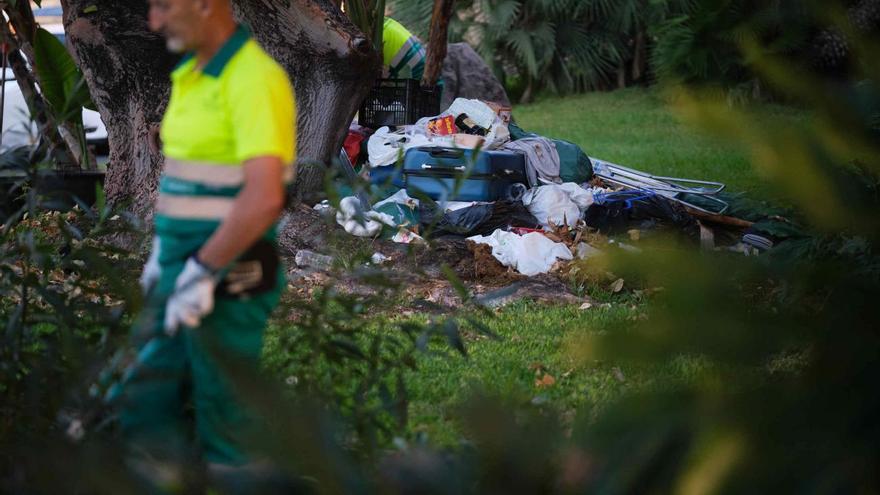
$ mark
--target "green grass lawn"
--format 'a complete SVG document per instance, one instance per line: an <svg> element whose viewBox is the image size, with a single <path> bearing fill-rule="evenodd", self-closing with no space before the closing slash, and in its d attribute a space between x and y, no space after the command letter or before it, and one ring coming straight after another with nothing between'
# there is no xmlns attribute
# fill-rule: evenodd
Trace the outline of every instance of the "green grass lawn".
<svg viewBox="0 0 880 495"><path fill-rule="evenodd" d="M422 357L418 371L409 376L412 398L410 413L412 432L425 434L434 442L444 445L454 445L461 439L456 408L476 392L508 397L516 404L547 405L568 416L572 416L587 406L601 405L619 394L627 385L627 370L617 369L610 363L581 363L571 355L565 345L566 340L600 331L612 320L630 317L629 306L619 304L606 308L582 310L573 305L548 307L529 302L521 302L504 309L491 318L482 318L482 322L498 335L498 340L483 337L467 339L468 357L439 355Z"/></svg>
<svg viewBox="0 0 880 495"><path fill-rule="evenodd" d="M655 174L725 182L731 191L749 193L758 197L766 197L771 194L761 178L754 173L743 150L704 135L680 121L657 91L641 89L627 89L608 93L591 93L563 98L544 98L533 104L514 108L514 116L523 128L541 135L571 141L581 146L588 155L615 163ZM801 112L777 105L764 105L759 110L771 117L795 120L803 118Z"/></svg>

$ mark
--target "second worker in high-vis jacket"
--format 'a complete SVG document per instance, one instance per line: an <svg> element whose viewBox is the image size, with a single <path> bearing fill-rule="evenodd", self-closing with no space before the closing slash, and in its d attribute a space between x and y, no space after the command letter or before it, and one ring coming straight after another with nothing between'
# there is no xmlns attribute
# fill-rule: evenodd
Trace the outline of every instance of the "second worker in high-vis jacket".
<svg viewBox="0 0 880 495"><path fill-rule="evenodd" d="M425 67L426 52L420 40L406 29L402 24L386 16L384 23L383 34L383 77L397 79L422 79Z"/></svg>

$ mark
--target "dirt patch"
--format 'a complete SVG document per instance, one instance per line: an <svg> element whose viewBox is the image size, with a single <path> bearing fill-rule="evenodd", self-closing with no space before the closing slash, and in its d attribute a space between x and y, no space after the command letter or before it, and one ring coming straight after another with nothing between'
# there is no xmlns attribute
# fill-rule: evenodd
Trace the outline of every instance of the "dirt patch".
<svg viewBox="0 0 880 495"><path fill-rule="evenodd" d="M426 245L401 245L387 240L358 238L349 236L314 210L301 206L289 215L281 236L281 242L288 271L289 296L299 299L311 298L315 290L331 285L339 292L356 296L385 298L388 293L400 302L390 304L402 312L445 313L456 310L464 304L462 297L444 275L443 266L449 267L459 278L477 302L489 307L500 307L516 300L529 299L545 303L581 303L585 300L572 294L567 284L556 274L526 277L504 266L494 257L490 246L477 244L458 237L439 238ZM354 268L349 267L347 271L326 271L312 267L298 267L294 261L297 250L307 250L331 256L338 260L353 252L380 253L386 258L383 263ZM386 282L398 287L388 292L381 288ZM364 276L365 271L377 276ZM379 311L391 309L383 306ZM383 281L375 286L376 279Z"/></svg>
<svg viewBox="0 0 880 495"><path fill-rule="evenodd" d="M503 266L492 254L492 250L491 246L484 244L477 244L469 241L468 247L473 257L473 273L475 279L495 278L505 275L508 271L507 267Z"/></svg>
<svg viewBox="0 0 880 495"><path fill-rule="evenodd" d="M475 297L475 302L485 307L498 308L520 300L528 300L548 304L581 304L591 299L576 296L571 291L568 284L553 274L543 274L532 277L525 277L515 283L499 288L488 288Z"/></svg>
<svg viewBox="0 0 880 495"><path fill-rule="evenodd" d="M384 283L394 283L398 288L389 290L383 285L373 285L365 278L339 273L333 274L314 270L293 268L289 273L289 289L286 296L301 300L313 297L314 291L329 286L340 293L367 298L381 302L375 310L379 312L395 311L404 314L420 313L447 314L465 306L465 300L451 282L444 278L412 273L391 268L380 271ZM574 295L565 281L559 278L559 274L546 274L528 278L514 272L504 272L496 276L477 280L462 280L474 304L489 308L499 308L520 300L529 300L545 304L581 304L591 299Z"/></svg>

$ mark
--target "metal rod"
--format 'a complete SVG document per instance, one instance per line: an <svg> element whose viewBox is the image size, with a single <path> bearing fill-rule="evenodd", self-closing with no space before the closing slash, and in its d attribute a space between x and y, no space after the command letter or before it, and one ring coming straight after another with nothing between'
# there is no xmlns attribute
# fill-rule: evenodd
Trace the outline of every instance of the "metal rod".
<svg viewBox="0 0 880 495"><path fill-rule="evenodd" d="M5 105L6 70L8 65L7 52L7 47L5 34L5 30L3 30L3 37L1 42L0 40L0 47L2 47L2 59L3 85L1 90L0 88L0 146L2 146Z"/></svg>
<svg viewBox="0 0 880 495"><path fill-rule="evenodd" d="M726 187L722 183L679 178L657 176L590 157L594 167L594 174L609 183L632 189L651 191L689 208L712 215L721 215L729 209L728 203L714 196ZM698 196L708 203L716 206L715 210L709 210L686 200L686 195L693 195ZM687 187L673 182L707 185L712 186L712 189Z"/></svg>
<svg viewBox="0 0 880 495"><path fill-rule="evenodd" d="M611 174L620 175L632 178L641 182L653 184L659 189L697 194L718 194L727 187L723 183L716 182L674 177L657 176L602 160L590 157L595 167L601 169L606 169ZM674 183L680 183L706 185L711 186L712 189L701 188L697 189Z"/></svg>
<svg viewBox="0 0 880 495"><path fill-rule="evenodd" d="M373 209L369 200L369 195L359 188L358 187L358 182L359 178L349 157L344 147L340 151L339 161L340 167L346 179L350 181L353 188L357 188L355 194L359 200L364 211L364 213Z"/></svg>

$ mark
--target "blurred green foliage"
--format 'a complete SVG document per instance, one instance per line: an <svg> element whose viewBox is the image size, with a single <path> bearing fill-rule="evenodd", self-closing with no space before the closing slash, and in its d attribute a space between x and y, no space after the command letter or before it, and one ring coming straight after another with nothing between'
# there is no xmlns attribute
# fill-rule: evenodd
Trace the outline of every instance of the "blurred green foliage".
<svg viewBox="0 0 880 495"><path fill-rule="evenodd" d="M409 421L409 388L404 377L410 372L418 372L417 357L428 350L430 343L438 343L431 351L446 356L447 350L467 355L461 335L465 330L488 336L492 334L478 321L456 315L438 316L427 321L399 320L393 317L396 305L402 303L405 285L396 280L392 272L367 266L366 259L360 259L355 267L338 273L308 295L288 298L280 310L281 319L267 332L264 363L268 372L281 380L291 401L307 398L343 420L338 436L341 443L359 456L374 457L404 431ZM350 293L338 287L353 284L362 287L361 293Z"/></svg>
<svg viewBox="0 0 880 495"><path fill-rule="evenodd" d="M367 35L374 48L380 53L382 53L383 47L383 27L385 7L386 3L385 0L344 0L344 9L352 21L361 31Z"/></svg>
<svg viewBox="0 0 880 495"><path fill-rule="evenodd" d="M616 273L644 277L648 285L665 287L651 304L647 319L581 344L576 351L583 356L628 359L643 363L663 362L682 355L697 355L709 360L702 384L631 397L585 431L583 446L606 460L593 487L630 492L648 480L651 487L690 493L796 492L847 493L877 491L877 400L870 383L877 372L877 310L873 302L880 291L877 244L877 182L880 171L880 142L871 124L877 112L877 71L866 64L858 74L864 81L852 86L818 74L796 59L781 56L752 33L740 39L739 48L773 90L809 108L814 116L807 126L782 126L730 105L725 93L680 89L675 96L679 112L692 123L749 150L753 164L771 180L781 185L802 214L799 227L812 234L784 242L760 259L743 259L676 253L620 259L613 265ZM853 35L850 39L855 54L870 54L877 41ZM658 449L649 458L614 457L613 452L642 452L653 444ZM856 33L841 19L840 31ZM628 480L620 476L624 471L641 475Z"/></svg>
<svg viewBox="0 0 880 495"><path fill-rule="evenodd" d="M646 81L648 74L649 32L654 25L670 17L686 13L693 0L665 0L657 1L635 0L616 1L604 0L543 0L526 2L517 0L470 0L455 2L456 17L451 29L453 41L464 40L473 44L496 74L523 103L530 102L540 90L547 89L560 93L609 88L635 81ZM427 32L425 13L433 2L428 0L392 1L388 2L395 17L423 37Z"/></svg>
<svg viewBox="0 0 880 495"><path fill-rule="evenodd" d="M524 2L519 0L460 0L455 3L456 15L450 31L451 41L467 41L473 45L508 88L513 97L528 103L541 89L563 94L589 90L619 88L634 84L650 84L658 81L719 86L735 99L784 98L785 92L776 92L750 58L740 50L745 37L757 38L765 52L801 60L812 70L820 70L845 80L854 74L849 65L858 58L852 51L846 35L835 23L835 17L846 19L857 35L876 35L880 29L880 7L875 0L851 0L833 4L833 8L823 2L792 0L545 0ZM389 0L392 15L426 40L432 0Z"/></svg>
<svg viewBox="0 0 880 495"><path fill-rule="evenodd" d="M877 472L880 437L880 399L876 392L880 350L877 300L880 295L880 257L877 252L880 161L879 117L880 69L870 56L877 52L878 40L862 37L845 15L832 19L857 57L850 68L855 85L810 69L800 58L779 55L759 33L747 32L735 42L743 58L772 91L806 108L810 117L803 125L785 126L732 104L728 93L702 85L674 87L670 99L684 119L748 151L754 166L783 190L800 213L782 222L798 236L778 236L775 248L759 258L662 246L634 255L613 255L607 268L653 292L644 319L611 319L603 330L569 340L571 358L586 363L611 360L645 366L673 363L688 368L688 381L659 377L655 387L632 391L601 411L582 411L579 420L563 421L551 407L493 396L475 398L458 412L467 442L455 451L435 449L425 438L393 438L393 429L382 430L391 443L371 442L365 454L350 440L359 419L390 414L403 395L393 390L399 368L408 369L413 352L438 334L459 348L458 325L445 322L434 327L408 329L382 318L369 322L365 302L394 299L381 289L376 297L340 295L329 287L297 303L299 313L274 344L290 352L289 362L269 362L283 376L304 377L301 392L292 401L283 383L223 360L225 370L252 407L265 418L266 431L254 444L287 480L240 491L248 493L696 493L874 493L880 490ZM22 354L22 342L46 342L43 331L60 336L69 328L105 324L73 309L73 318L64 317L70 306L34 268L80 270L91 261L55 252L54 247L22 222L3 229L4 316L9 322L3 343L4 394L47 368L74 382L54 382L20 390L48 390L55 405L60 386L75 390L82 376L57 369L59 353ZM10 492L59 493L139 493L107 438L87 436L80 444L64 441L53 418L42 411L39 424L26 416L27 393L3 401L16 421L4 423L2 488ZM97 224L107 215L87 210Z"/></svg>
<svg viewBox="0 0 880 495"><path fill-rule="evenodd" d="M81 400L88 397L89 374L93 366L113 354L124 334L132 301L137 301L128 277L119 277L123 271L136 269L139 259L117 243L122 236L137 236L141 224L136 218L105 205L100 196L94 208L57 192L51 198L37 193L52 167L45 159L46 147L12 149L0 158L3 172L18 172L3 185L10 188L3 196L6 208L11 207L0 226L0 319L3 325L0 337L0 411L0 465L5 478L10 467L33 452L34 445L50 444L64 433L60 420L66 425L86 421L85 415L100 422L101 408L82 407L74 417L72 408L84 406ZM56 211L60 201L74 208L62 212ZM14 203L9 198L21 198Z"/></svg>

